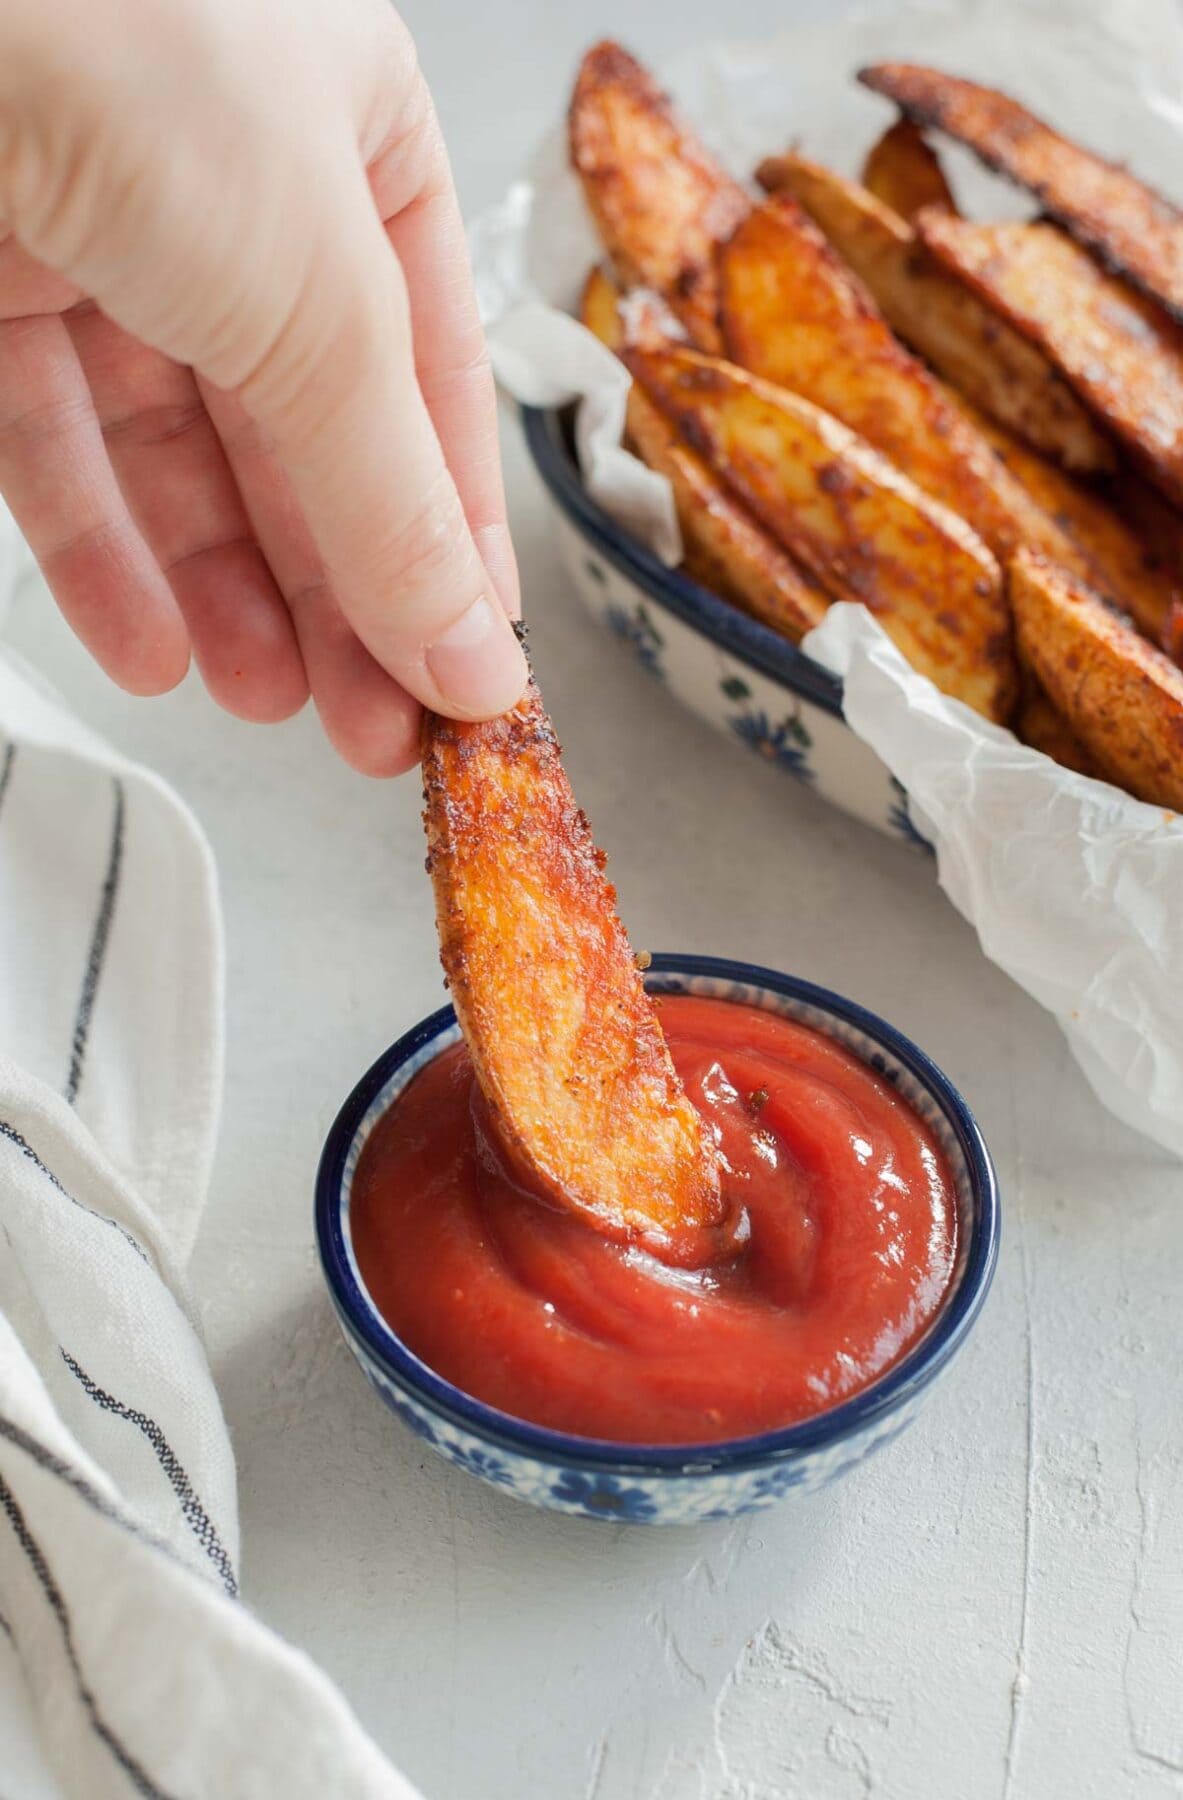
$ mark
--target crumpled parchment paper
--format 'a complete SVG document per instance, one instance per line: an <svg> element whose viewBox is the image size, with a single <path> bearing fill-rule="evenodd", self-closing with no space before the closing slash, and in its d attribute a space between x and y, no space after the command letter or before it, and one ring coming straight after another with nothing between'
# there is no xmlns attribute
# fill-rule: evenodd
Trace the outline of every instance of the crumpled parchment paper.
<svg viewBox="0 0 1183 1800"><path fill-rule="evenodd" d="M837 604L803 647L845 681L845 718L907 788L915 821L935 845L940 884L978 932L985 953L1055 1015L1097 1096L1116 1116L1183 1157L1183 820L1063 769L943 695L911 669L863 607ZM1005 88L1091 148L1122 160L1178 201L1183 199L1183 6L1168 0L935 0L898 6L884 0L762 42L707 45L672 58L657 70L709 145L742 180L762 156L792 143L850 175L893 110L852 80L862 63L893 57L929 63ZM498 381L520 401L551 406L579 398L577 445L587 486L602 505L672 566L681 554L669 485L620 448L628 378L618 361L569 316L598 245L567 159L560 93L556 126L504 200L470 227L478 293ZM955 146L941 145L961 201L977 216L1020 216L1033 210L1027 197L995 180Z"/></svg>

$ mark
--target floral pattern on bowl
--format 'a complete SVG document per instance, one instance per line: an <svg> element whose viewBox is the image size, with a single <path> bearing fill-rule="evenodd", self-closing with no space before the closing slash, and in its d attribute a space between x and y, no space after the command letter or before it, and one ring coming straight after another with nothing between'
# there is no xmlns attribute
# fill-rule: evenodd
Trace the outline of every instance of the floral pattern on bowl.
<svg viewBox="0 0 1183 1800"><path fill-rule="evenodd" d="M350 1199L358 1162L373 1127L420 1069L460 1035L450 1006L423 1021L381 1057L345 1102L326 1143L317 1179L316 1224L322 1264L343 1335L374 1390L416 1436L457 1467L518 1499L583 1518L647 1524L684 1524L731 1517L771 1505L793 1490L813 1491L832 1482L892 1439L910 1422L971 1327L988 1291L998 1251L998 1198L993 1168L978 1128L960 1095L922 1052L881 1020L822 988L770 971L713 958L658 955L645 979L654 992L686 992L757 1005L825 1031L897 1086L934 1131L954 1173L959 1214L959 1253L948 1298L921 1341L863 1393L813 1418L762 1436L694 1446L646 1446L577 1438L514 1419L454 1388L412 1354L378 1313L358 1269L350 1233Z"/></svg>

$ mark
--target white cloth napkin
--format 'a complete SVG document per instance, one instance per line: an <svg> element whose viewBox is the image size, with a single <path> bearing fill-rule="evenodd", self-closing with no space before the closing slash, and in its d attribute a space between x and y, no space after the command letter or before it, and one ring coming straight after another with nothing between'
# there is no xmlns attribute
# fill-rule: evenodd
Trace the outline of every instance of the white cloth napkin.
<svg viewBox="0 0 1183 1800"><path fill-rule="evenodd" d="M221 1086L221 924L212 856L196 822L161 780L110 751L65 712L30 671L0 651L0 1793L4 1800L146 1796L151 1800L413 1799L414 1791L381 1757L334 1688L304 1656L271 1634L237 1598L238 1531L232 1451L181 1275L199 1222L213 1153ZM0 615L10 542L0 515Z"/></svg>

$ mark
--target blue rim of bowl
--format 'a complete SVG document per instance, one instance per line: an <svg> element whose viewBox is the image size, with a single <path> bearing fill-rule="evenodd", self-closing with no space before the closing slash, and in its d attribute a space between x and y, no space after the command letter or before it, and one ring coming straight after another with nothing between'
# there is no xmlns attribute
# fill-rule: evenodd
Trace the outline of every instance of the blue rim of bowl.
<svg viewBox="0 0 1183 1800"><path fill-rule="evenodd" d="M567 439L561 410L521 407L521 416L528 449L542 480L558 506L600 556L647 593L651 598L722 648L834 716L842 717L843 684L782 636L662 562L621 527L587 494Z"/></svg>
<svg viewBox="0 0 1183 1800"><path fill-rule="evenodd" d="M383 1320L353 1274L344 1242L341 1197L346 1159L352 1141L371 1104L404 1061L456 1020L452 1006L444 1007L408 1031L373 1064L344 1103L326 1139L316 1178L316 1233L325 1278L341 1322L392 1380L433 1411L499 1447L549 1464L617 1475L704 1475L723 1471L740 1472L822 1449L869 1426L926 1388L960 1347L982 1308L996 1268L1000 1231L1000 1208L996 1175L980 1129L965 1100L936 1064L906 1036L865 1008L815 984L762 967L714 957L655 953L649 974L719 978L765 988L841 1019L875 1040L916 1077L940 1105L966 1159L975 1204L969 1247L960 1281L918 1343L867 1388L833 1408L801 1422L758 1435L701 1444L651 1446L580 1437L534 1425L488 1406L443 1379L409 1350Z"/></svg>

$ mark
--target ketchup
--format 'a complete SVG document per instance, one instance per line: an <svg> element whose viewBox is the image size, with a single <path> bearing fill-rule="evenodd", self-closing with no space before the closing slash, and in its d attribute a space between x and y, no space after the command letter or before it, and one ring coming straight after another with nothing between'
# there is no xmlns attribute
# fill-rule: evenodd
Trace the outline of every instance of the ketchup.
<svg viewBox="0 0 1183 1800"><path fill-rule="evenodd" d="M702 1268L676 1268L602 1237L587 1222L514 1185L483 1139L483 1111L465 1048L456 1044L421 1071L373 1130L354 1181L351 1217L357 1263L376 1306L410 1350L455 1386L510 1415L577 1435L656 1444L692 1444L764 1432L824 1411L866 1386L899 1358L926 1328L948 1288L955 1256L956 1220L953 1184L945 1159L924 1122L892 1087L829 1037L765 1011L721 1000L669 995L658 1003L675 1066L720 1146L725 1187L741 1225L721 1238L719 1260Z"/></svg>

